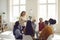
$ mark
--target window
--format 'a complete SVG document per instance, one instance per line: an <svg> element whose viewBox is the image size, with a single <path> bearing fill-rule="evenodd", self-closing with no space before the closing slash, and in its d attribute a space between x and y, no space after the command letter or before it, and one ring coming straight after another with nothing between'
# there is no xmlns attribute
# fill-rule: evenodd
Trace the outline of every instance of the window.
<svg viewBox="0 0 60 40"><path fill-rule="evenodd" d="M26 11L26 0L10 0L10 22L14 22L18 20L19 18L19 14L20 16L21 11Z"/></svg>
<svg viewBox="0 0 60 40"><path fill-rule="evenodd" d="M58 16L57 9L57 2L56 1L58 0L38 0L38 20L40 17L43 18L45 20L52 18L58 20Z"/></svg>

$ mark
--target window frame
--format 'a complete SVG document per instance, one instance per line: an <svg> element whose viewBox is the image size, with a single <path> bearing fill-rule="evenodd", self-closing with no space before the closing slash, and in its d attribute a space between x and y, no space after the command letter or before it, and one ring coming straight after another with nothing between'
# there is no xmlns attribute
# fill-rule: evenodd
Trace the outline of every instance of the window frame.
<svg viewBox="0 0 60 40"><path fill-rule="evenodd" d="M9 4L10 2L10 11L9 9L10 13L10 22L14 22L16 21L12 19L14 19L13 14L13 7L15 6L19 6L19 15L21 13L20 10L20 6L25 6L25 10L22 11L26 11L26 3L24 4L20 4L20 0L19 0L19 4L17 5L18 4L13 4L13 0L10 0ZM25 2L26 2L26 1L25 0ZM12 7L12 8L11 9L11 7ZM11 10L12 10L12 11L11 12ZM17 18L17 20L18 20L18 19Z"/></svg>
<svg viewBox="0 0 60 40"><path fill-rule="evenodd" d="M48 18L48 5L55 5L55 10L56 11L55 14L57 18L56 19L58 23L58 8L57 8L57 3L59 1L55 0L55 3L48 3L48 0L47 0L47 3L40 3L38 2L38 6L41 6L41 5L46 5L47 7L46 7L47 9L46 9L47 11L46 11L47 13L46 13L47 16L46 17L47 19L50 19ZM39 8L38 8L38 16L40 12L39 12ZM39 1L39 0L38 0ZM38 19L39 19L39 18Z"/></svg>

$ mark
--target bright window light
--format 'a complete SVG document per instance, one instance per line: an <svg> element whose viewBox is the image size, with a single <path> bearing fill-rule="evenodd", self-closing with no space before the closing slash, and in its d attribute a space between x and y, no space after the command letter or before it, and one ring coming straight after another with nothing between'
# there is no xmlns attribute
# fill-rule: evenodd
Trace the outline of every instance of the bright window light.
<svg viewBox="0 0 60 40"><path fill-rule="evenodd" d="M56 6L54 5L48 5L48 18L51 18L55 19L56 17L55 18L56 13L55 10Z"/></svg>
<svg viewBox="0 0 60 40"><path fill-rule="evenodd" d="M20 0L20 4L26 4L26 0Z"/></svg>
<svg viewBox="0 0 60 40"><path fill-rule="evenodd" d="M38 3L47 3L47 0L39 0Z"/></svg>
<svg viewBox="0 0 60 40"><path fill-rule="evenodd" d="M10 22L14 22L18 20L20 15L21 11L26 11L26 7L25 9L26 5L26 0L10 0Z"/></svg>
<svg viewBox="0 0 60 40"><path fill-rule="evenodd" d="M56 0L48 0L48 3L56 3Z"/></svg>
<svg viewBox="0 0 60 40"><path fill-rule="evenodd" d="M39 0L38 3L38 20L41 16L43 19L43 20L47 20L51 18L56 19L58 22L58 18L57 9L56 0ZM44 3L45 3L45 4L44 5Z"/></svg>
<svg viewBox="0 0 60 40"><path fill-rule="evenodd" d="M12 0L14 6L15 5L19 5L19 0Z"/></svg>
<svg viewBox="0 0 60 40"><path fill-rule="evenodd" d="M46 19L47 14L46 16L47 10L46 5L40 5L38 11L38 20L39 18L43 18L45 21Z"/></svg>
<svg viewBox="0 0 60 40"><path fill-rule="evenodd" d="M13 6L13 20L16 21L18 20L19 14L19 6Z"/></svg>
<svg viewBox="0 0 60 40"><path fill-rule="evenodd" d="M20 14L22 11L26 11L26 6L20 6Z"/></svg>

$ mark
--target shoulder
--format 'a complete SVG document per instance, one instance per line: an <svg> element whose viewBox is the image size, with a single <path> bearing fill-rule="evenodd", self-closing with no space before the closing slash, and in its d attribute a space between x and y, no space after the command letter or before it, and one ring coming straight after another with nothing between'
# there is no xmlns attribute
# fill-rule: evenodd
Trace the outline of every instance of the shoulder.
<svg viewBox="0 0 60 40"><path fill-rule="evenodd" d="M52 27L51 26L47 26L46 28L48 31L52 31Z"/></svg>
<svg viewBox="0 0 60 40"><path fill-rule="evenodd" d="M53 28L50 26L45 26L45 28Z"/></svg>

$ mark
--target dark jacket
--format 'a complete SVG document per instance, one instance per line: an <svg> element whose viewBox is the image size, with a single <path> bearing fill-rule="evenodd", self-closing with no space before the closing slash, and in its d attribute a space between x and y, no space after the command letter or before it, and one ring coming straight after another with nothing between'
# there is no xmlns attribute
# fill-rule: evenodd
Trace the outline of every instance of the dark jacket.
<svg viewBox="0 0 60 40"><path fill-rule="evenodd" d="M26 25L25 34L26 35L34 36L34 31L32 26L32 22L29 20L28 20Z"/></svg>
<svg viewBox="0 0 60 40"><path fill-rule="evenodd" d="M16 21L13 29L13 35L14 35L16 39L22 39L22 29L19 24L19 21ZM16 32L17 32L17 33L16 34Z"/></svg>

